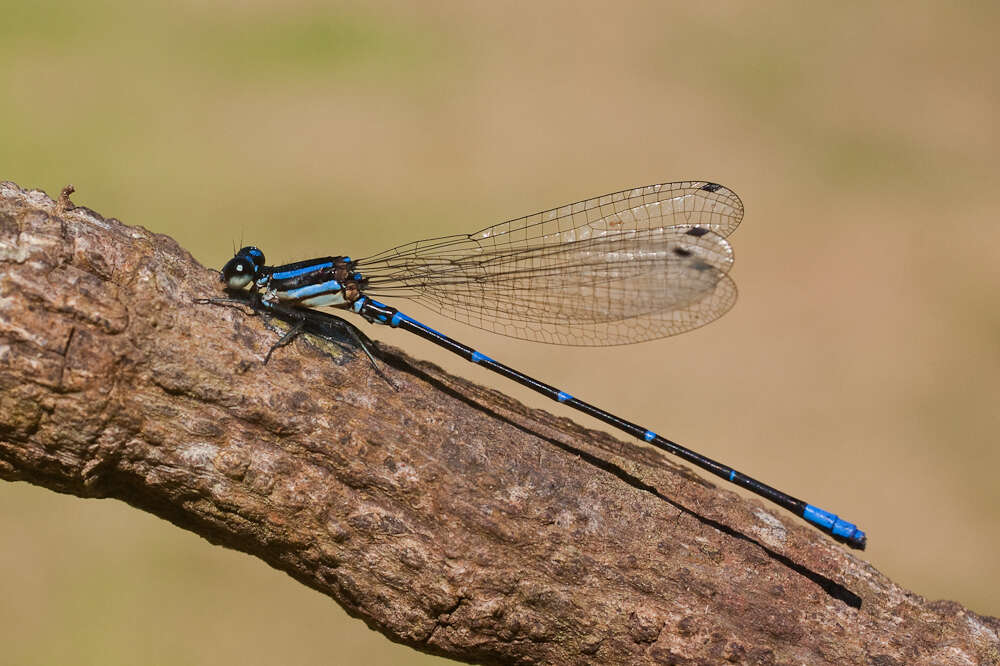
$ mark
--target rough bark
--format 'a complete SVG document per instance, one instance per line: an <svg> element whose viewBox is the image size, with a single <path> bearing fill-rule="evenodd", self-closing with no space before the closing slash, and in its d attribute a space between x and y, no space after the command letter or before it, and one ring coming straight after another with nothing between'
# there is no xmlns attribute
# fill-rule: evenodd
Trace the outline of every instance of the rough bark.
<svg viewBox="0 0 1000 666"><path fill-rule="evenodd" d="M856 556L788 514L715 487L654 451L589 430L460 379L385 346L377 348L398 391L373 372L365 357L303 337L260 364L275 335L262 319L233 309L194 304L195 298L218 294L218 279L169 238L127 225L46 195L3 182L0 186L0 478L28 482L80 497L116 497L221 545L253 554L330 597L390 639L462 661L488 663L713 664L717 663L1000 664L1000 621L971 613L954 602L929 602L897 586Z"/></svg>

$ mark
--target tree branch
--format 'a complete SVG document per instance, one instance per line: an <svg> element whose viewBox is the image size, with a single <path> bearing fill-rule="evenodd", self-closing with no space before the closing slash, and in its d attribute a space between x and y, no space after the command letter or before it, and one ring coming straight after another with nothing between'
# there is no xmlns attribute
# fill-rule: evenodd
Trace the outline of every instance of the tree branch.
<svg viewBox="0 0 1000 666"><path fill-rule="evenodd" d="M463 661L490 663L787 663L890 664L1000 663L999 620L981 617L950 602L931 603L900 588L826 537L796 520L709 484L650 449L589 430L460 379L380 344L379 352L398 391L373 372L364 356L304 337L278 352L266 367L260 361L276 337L261 319L232 309L193 304L196 298L218 294L218 279L169 238L103 218L87 209L3 182L0 186L0 478L25 481L80 497L116 497L219 544L253 554L330 597L390 639Z"/></svg>

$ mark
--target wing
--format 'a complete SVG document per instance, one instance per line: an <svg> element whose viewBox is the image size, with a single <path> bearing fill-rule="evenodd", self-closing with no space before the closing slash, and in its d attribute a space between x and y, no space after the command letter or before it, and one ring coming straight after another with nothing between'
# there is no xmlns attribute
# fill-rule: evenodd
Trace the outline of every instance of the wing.
<svg viewBox="0 0 1000 666"><path fill-rule="evenodd" d="M421 302L447 317L501 334L524 339L570 345L606 345L630 343L674 335L714 320L732 306L737 291L727 275L732 265L732 250L724 236L732 232L742 219L742 205L736 195L722 186L698 181L650 186L611 194L492 226L473 234L414 242L356 263L369 280L367 293L383 297L402 297Z"/></svg>

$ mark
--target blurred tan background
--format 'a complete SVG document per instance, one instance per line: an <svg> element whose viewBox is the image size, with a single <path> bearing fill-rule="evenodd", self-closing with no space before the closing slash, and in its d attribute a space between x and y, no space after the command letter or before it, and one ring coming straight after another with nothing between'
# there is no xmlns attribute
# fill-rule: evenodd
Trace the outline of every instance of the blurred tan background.
<svg viewBox="0 0 1000 666"><path fill-rule="evenodd" d="M1000 615L1000 450L1000 207L998 203L1000 74L996 43L1000 12L993 3L910 3L803 8L800 3L511 3L127 2L0 2L0 177L51 193L73 182L76 203L176 238L207 266L220 267L238 242L255 242L275 264L333 252L359 257L417 238L462 232L592 195L667 180L711 179L737 190L746 204L745 224L732 236L741 297L733 312L709 327L673 339L608 350L567 349L507 340L429 316L430 323L517 367L851 520L869 532L868 560L896 582L926 597L956 600L981 613ZM225 550L115 501L83 501L20 484L0 484L0 643L6 664L421 664L441 661L402 648L346 616L334 603L246 555ZM397 331L367 328L369 334L547 409L560 408ZM566 410L559 412L593 428L596 423Z"/></svg>

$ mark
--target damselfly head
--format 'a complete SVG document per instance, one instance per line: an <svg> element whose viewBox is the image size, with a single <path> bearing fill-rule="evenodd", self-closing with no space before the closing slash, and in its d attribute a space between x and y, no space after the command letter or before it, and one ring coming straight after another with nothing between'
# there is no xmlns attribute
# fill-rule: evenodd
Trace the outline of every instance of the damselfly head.
<svg viewBox="0 0 1000 666"><path fill-rule="evenodd" d="M239 250L234 257L225 264L220 273L220 280L225 284L227 289L237 290L245 287L257 278L265 263L264 254L257 248L250 245Z"/></svg>

